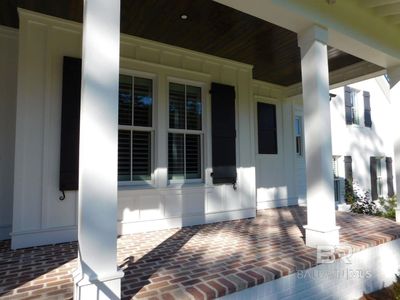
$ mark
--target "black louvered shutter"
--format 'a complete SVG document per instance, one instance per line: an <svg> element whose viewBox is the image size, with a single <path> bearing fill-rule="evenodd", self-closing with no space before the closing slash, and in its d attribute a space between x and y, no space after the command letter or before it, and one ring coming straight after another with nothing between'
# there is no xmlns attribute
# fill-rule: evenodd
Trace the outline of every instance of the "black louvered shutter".
<svg viewBox="0 0 400 300"><path fill-rule="evenodd" d="M349 194L352 195L353 193L353 182L352 163L352 157L350 156L346 156L344 157L345 175L345 188L346 198L348 193Z"/></svg>
<svg viewBox="0 0 400 300"><path fill-rule="evenodd" d="M236 165L236 139L235 116L235 90L233 86L212 83L211 91L212 99L211 109L212 119L212 163L213 171L212 176L214 184L223 184L228 183L232 184L236 183L237 176Z"/></svg>
<svg viewBox="0 0 400 300"><path fill-rule="evenodd" d="M353 179L352 166L352 157L350 156L346 156L344 157L345 169L345 179L350 183L352 183Z"/></svg>
<svg viewBox="0 0 400 300"><path fill-rule="evenodd" d="M394 194L393 177L393 173L392 158L388 157L386 157L386 166L387 178L388 192L388 196L393 198Z"/></svg>
<svg viewBox="0 0 400 300"><path fill-rule="evenodd" d="M352 113L352 106L353 104L351 98L351 88L347 86L346 85L344 89L345 91L344 95L345 99L345 112L346 124L349 125L353 124Z"/></svg>
<svg viewBox="0 0 400 300"><path fill-rule="evenodd" d="M370 100L370 93L366 91L363 92L364 102L364 122L366 127L372 127L371 111Z"/></svg>
<svg viewBox="0 0 400 300"><path fill-rule="evenodd" d="M373 200L374 200L378 199L377 184L377 167L376 158L374 157L370 157L370 168L371 186L371 196Z"/></svg>
<svg viewBox="0 0 400 300"><path fill-rule="evenodd" d="M79 164L79 141L80 119L81 76L81 59L69 57L64 57L63 66L62 93L62 105L61 128L60 161L59 189L62 191L73 190L78 190Z"/></svg>

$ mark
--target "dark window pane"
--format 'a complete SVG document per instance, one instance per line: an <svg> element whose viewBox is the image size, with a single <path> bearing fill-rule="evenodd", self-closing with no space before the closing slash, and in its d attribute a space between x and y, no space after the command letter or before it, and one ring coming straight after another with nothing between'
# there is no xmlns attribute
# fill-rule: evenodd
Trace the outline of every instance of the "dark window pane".
<svg viewBox="0 0 400 300"><path fill-rule="evenodd" d="M169 127L176 129L185 129L185 86L181 84L170 83L169 86Z"/></svg>
<svg viewBox="0 0 400 300"><path fill-rule="evenodd" d="M170 133L168 135L168 179L184 179L184 134Z"/></svg>
<svg viewBox="0 0 400 300"><path fill-rule="evenodd" d="M202 130L202 111L201 92L201 88L192 86L186 86L186 122L187 129L194 130Z"/></svg>
<svg viewBox="0 0 400 300"><path fill-rule="evenodd" d="M131 132L126 130L119 130L118 139L118 181L129 181L131 180L130 176L131 156L131 142L130 144L131 136Z"/></svg>
<svg viewBox="0 0 400 300"><path fill-rule="evenodd" d="M200 135L193 135L187 134L186 137L186 179L196 179L201 178L201 144Z"/></svg>
<svg viewBox="0 0 400 300"><path fill-rule="evenodd" d="M152 85L152 80L148 79L135 77L134 80L134 126L141 126L152 127L152 108L153 104Z"/></svg>
<svg viewBox="0 0 400 300"><path fill-rule="evenodd" d="M132 125L132 77L130 76L124 75L120 75L119 78L119 124L122 125Z"/></svg>
<svg viewBox="0 0 400 300"><path fill-rule="evenodd" d="M276 109L275 105L263 103L257 103L258 121L258 146L259 154L278 154L277 143L276 115Z"/></svg>
<svg viewBox="0 0 400 300"><path fill-rule="evenodd" d="M133 131L132 140L132 174L133 180L151 180L151 133L147 132Z"/></svg>

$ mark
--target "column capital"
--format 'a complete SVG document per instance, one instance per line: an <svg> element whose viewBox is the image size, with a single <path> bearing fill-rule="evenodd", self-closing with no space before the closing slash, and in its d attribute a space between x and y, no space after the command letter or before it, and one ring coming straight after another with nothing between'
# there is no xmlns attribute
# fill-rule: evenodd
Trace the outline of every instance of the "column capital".
<svg viewBox="0 0 400 300"><path fill-rule="evenodd" d="M328 33L327 29L318 25L314 24L306 29L299 33L298 34L298 46L303 50L304 48L304 50L309 48L313 42L318 41L324 44L327 44L328 40Z"/></svg>
<svg viewBox="0 0 400 300"><path fill-rule="evenodd" d="M389 78L389 82L391 90L394 86L398 85L397 84L400 80L400 65L396 65L398 66L394 66L387 68L387 74Z"/></svg>

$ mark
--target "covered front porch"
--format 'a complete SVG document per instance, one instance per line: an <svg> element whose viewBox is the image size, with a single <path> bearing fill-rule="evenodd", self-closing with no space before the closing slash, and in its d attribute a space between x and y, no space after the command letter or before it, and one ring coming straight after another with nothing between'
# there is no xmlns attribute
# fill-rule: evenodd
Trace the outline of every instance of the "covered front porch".
<svg viewBox="0 0 400 300"><path fill-rule="evenodd" d="M306 278L304 271L310 269L309 276L313 277L311 269L317 265L317 250L305 246L302 226L306 221L306 207L290 207L258 211L257 218L203 225L122 236L118 238L118 266L126 273L122 281L122 299L211 299L228 295L252 287L273 282L295 273L298 280L291 283L277 283L274 292L263 295L268 299L280 299L287 296L307 297L293 287L302 285ZM29 248L14 251L10 250L10 241L1 242L0 253L1 266L0 277L0 299L14 299L42 297L48 299L71 298L73 293L73 280L72 273L77 265L77 242L67 243ZM345 270L354 272L358 271L355 259L357 254L383 244L389 244L400 237L400 225L390 220L378 217L336 212L337 223L341 228L340 244L346 246L345 251L337 249L337 255L344 257L350 261ZM382 250L386 253L379 258L370 254L364 259L367 267L361 271L366 273L352 279L346 278L353 287L345 290L319 286L322 278L314 278L314 287L305 291L316 297L327 296L335 298L357 292L370 292L384 284L392 284L400 257L395 253L400 251L398 246ZM331 273L323 275L332 277L331 282L334 286L342 275L334 273L340 269L333 269ZM375 269L377 265L381 265L387 275L387 280L382 281L381 274Z"/></svg>
<svg viewBox="0 0 400 300"><path fill-rule="evenodd" d="M5 201L7 224L1 224L2 234L12 238L11 246L3 242L3 294L8 297L43 295L85 298L116 299L122 297L213 298L258 285L315 265L318 246L348 243L356 250L397 239L398 226L394 222L372 217L335 213L329 99L329 88L360 79L388 73L394 99L400 93L400 47L397 42L398 28L374 10L378 3L322 1L313 8L299 1L191 1L161 2L121 1L88 0L84 1L64 1L60 9L51 1L21 1L19 8L14 2L4 2L1 36L9 41L1 50L12 58L5 63L4 80L8 92L10 119L4 135L11 146L5 149L8 163L4 177L8 177ZM298 203L299 197L294 178L295 146L293 119L296 105L302 107L304 120L304 152L307 212L302 207L261 211L255 219L260 204L280 206ZM144 123L134 124L134 94L144 92L151 105ZM128 77L128 123L121 122L119 109L126 96L121 89L121 74ZM77 114L63 117L64 93L73 94ZM143 161L134 161L134 133L148 139L136 148L138 156L146 154ZM265 113L273 122L258 122L258 103L264 103ZM395 163L398 187L400 176L400 141L396 147ZM73 72L66 77L65 57L76 59ZM76 240L80 242L10 251L21 248ZM258 200L260 190L280 199ZM364 32L369 21L377 23L376 31ZM75 154L73 158L62 164L62 152ZM67 137L67 143L60 133L66 119ZM187 90L195 88L197 95L189 101ZM134 87L136 76L148 84ZM125 132L128 142L120 141L121 132ZM257 170L265 158L267 168ZM261 137L268 137L268 142L261 146ZM341 15L350 10L357 15ZM353 19L364 21L353 25ZM262 177L264 186L257 186Z"/></svg>

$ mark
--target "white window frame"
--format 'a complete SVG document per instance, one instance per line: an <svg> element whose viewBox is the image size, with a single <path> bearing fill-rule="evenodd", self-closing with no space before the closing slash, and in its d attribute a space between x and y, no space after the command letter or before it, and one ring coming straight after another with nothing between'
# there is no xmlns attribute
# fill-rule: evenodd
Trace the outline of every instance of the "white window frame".
<svg viewBox="0 0 400 300"><path fill-rule="evenodd" d="M299 157L304 157L304 127L303 116L301 115L295 114L294 120L295 146L296 155ZM301 142L300 149L300 153L298 152L297 151L297 137L300 137ZM300 122L300 135L298 135L297 130L297 123L298 119Z"/></svg>
<svg viewBox="0 0 400 300"><path fill-rule="evenodd" d="M189 184L194 183L204 183L205 174L204 176L205 169L204 164L205 147L204 138L206 123L206 115L205 110L206 106L205 95L206 86L204 82L200 82L194 81L173 77L167 77L167 118L168 127L166 140L167 146L167 181L169 185ZM169 155L168 143L169 133L185 134L183 135L189 134L200 135L200 147L201 151L200 160L200 171L201 177L197 179L169 179L168 165ZM185 101L186 99L186 86L188 85L201 88L201 96L202 114L201 119L202 125L201 130L197 130L179 129L170 128L169 115L169 109L170 105L169 92L170 83L173 83L185 85ZM185 155L186 149L186 140L184 137L184 178L186 175L186 159ZM185 102L185 128L186 126L186 104Z"/></svg>
<svg viewBox="0 0 400 300"><path fill-rule="evenodd" d="M350 87L351 91L352 103L352 125L356 126L357 127L363 127L364 122L364 118L363 114L364 112L363 95L362 91L354 88ZM358 123L354 122L357 117Z"/></svg>
<svg viewBox="0 0 400 300"><path fill-rule="evenodd" d="M377 192L378 198L383 197L383 175L382 171L383 161L383 157L376 157L376 182Z"/></svg>
<svg viewBox="0 0 400 300"><path fill-rule="evenodd" d="M155 164L156 152L155 154L157 148L155 144L156 142L155 136L156 124L156 118L155 118L157 106L156 94L157 90L156 87L157 83L156 81L157 77L155 74L149 73L126 69L121 68L119 74L120 75L132 76L132 85L131 89L132 93L132 121L134 121L134 87L135 77L138 77L152 80L152 96L153 100L152 111L152 126L150 127L129 125L122 125L118 124L118 130L125 130L133 132L133 131L150 132L151 146L151 160L150 164L151 172L149 180L138 180L122 181L118 181L118 186L143 186L145 185L154 186L155 182L155 176L154 172L156 163ZM132 154L132 146L131 148L131 156ZM132 164L131 166L131 172L132 170ZM132 171L130 175L132 177Z"/></svg>

